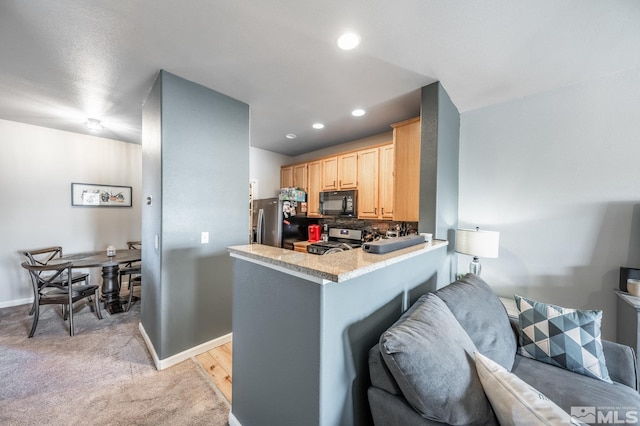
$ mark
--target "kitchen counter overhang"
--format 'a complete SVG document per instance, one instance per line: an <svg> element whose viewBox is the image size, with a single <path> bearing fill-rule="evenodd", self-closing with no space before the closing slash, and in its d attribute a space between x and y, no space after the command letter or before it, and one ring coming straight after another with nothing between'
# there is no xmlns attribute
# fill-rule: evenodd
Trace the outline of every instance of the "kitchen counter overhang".
<svg viewBox="0 0 640 426"><path fill-rule="evenodd" d="M235 246L228 247L231 256L264 266L320 284L326 284L330 282L343 282L385 267L448 245L446 240L434 240L430 242L383 254L376 254L368 253L359 248L326 255L317 255L299 252L258 244Z"/></svg>

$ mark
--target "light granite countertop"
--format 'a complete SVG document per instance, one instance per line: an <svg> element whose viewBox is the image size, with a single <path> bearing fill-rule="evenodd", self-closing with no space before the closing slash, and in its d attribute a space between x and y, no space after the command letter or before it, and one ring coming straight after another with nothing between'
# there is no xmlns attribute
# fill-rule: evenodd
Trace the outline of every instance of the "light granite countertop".
<svg viewBox="0 0 640 426"><path fill-rule="evenodd" d="M429 243L425 243L384 254L373 254L365 252L361 249L357 249L324 255L317 255L305 253L258 244L235 246L228 247L231 256L258 264L323 284L330 282L343 282L398 262L447 246L448 242L444 240L434 240Z"/></svg>

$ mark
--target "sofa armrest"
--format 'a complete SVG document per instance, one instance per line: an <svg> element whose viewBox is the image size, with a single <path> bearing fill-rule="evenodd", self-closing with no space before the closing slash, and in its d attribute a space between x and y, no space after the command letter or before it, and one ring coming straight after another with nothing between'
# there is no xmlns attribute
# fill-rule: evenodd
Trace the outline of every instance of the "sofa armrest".
<svg viewBox="0 0 640 426"><path fill-rule="evenodd" d="M628 386L638 391L638 383L636 359L635 353L631 347L610 341L602 340L604 354L610 378L614 381Z"/></svg>
<svg viewBox="0 0 640 426"><path fill-rule="evenodd" d="M369 350L369 361L368 359L369 366L370 379L373 386L381 389L393 395L402 395L402 393L391 373L386 365L379 348L379 344L377 344Z"/></svg>

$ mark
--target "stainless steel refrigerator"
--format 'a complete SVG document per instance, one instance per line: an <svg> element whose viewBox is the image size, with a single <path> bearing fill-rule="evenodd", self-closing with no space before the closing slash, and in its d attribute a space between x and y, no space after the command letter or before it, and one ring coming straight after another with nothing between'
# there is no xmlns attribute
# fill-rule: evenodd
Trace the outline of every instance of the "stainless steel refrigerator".
<svg viewBox="0 0 640 426"><path fill-rule="evenodd" d="M306 241L308 238L308 226L312 224L317 224L318 220L301 215L298 211L296 215L288 213L291 203L288 201L279 200L279 198L270 198L264 199L254 200L253 204L252 221L252 242L277 247L281 247L294 250L293 243L296 241Z"/></svg>

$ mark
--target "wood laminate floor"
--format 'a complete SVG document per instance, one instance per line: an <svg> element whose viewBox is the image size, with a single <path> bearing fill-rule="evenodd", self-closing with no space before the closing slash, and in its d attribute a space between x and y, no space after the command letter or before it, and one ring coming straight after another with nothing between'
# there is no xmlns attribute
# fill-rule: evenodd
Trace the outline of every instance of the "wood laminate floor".
<svg viewBox="0 0 640 426"><path fill-rule="evenodd" d="M232 402L232 341L195 357L200 364L211 377L215 384L230 403Z"/></svg>

